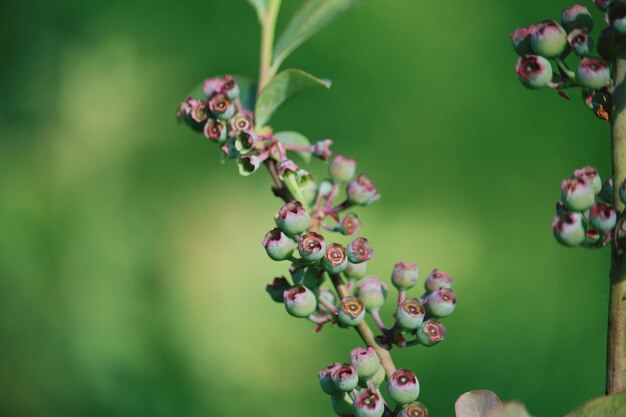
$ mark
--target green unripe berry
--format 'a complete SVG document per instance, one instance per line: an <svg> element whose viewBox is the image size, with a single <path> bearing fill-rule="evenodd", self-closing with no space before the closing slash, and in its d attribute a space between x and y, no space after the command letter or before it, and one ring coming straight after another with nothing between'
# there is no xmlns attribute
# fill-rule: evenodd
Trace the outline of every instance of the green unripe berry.
<svg viewBox="0 0 626 417"><path fill-rule="evenodd" d="M339 223L337 230L344 235L351 236L357 234L360 228L361 223L356 213L348 212L342 218Z"/></svg>
<svg viewBox="0 0 626 417"><path fill-rule="evenodd" d="M532 54L532 50L530 40L530 31L526 28L519 28L514 31L510 35L513 47L516 53L521 56Z"/></svg>
<svg viewBox="0 0 626 417"><path fill-rule="evenodd" d="M305 234L301 236L299 241L298 248L299 253L302 258L308 261L317 261L321 259L324 255L327 249L326 244L323 237L319 234L314 232L310 232Z"/></svg>
<svg viewBox="0 0 626 417"><path fill-rule="evenodd" d="M332 395L340 393L340 392L336 387L332 379L331 375L333 371L339 368L342 364L339 362L334 362L326 367L326 368L318 372L318 376L321 388L327 394Z"/></svg>
<svg viewBox="0 0 626 417"><path fill-rule="evenodd" d="M359 263L367 261L372 258L373 254L373 248L369 242L366 238L357 238L348 245L346 249L347 256L349 262L358 264Z"/></svg>
<svg viewBox="0 0 626 417"><path fill-rule="evenodd" d="M292 201L285 204L274 217L277 226L287 234L287 235L292 236L298 235L306 231L310 224L311 219L309 214L307 211L299 201Z"/></svg>
<svg viewBox="0 0 626 417"><path fill-rule="evenodd" d="M429 292L433 292L442 287L451 288L452 284L452 278L448 273L442 272L438 269L434 269L429 275L425 283L425 289Z"/></svg>
<svg viewBox="0 0 626 417"><path fill-rule="evenodd" d="M353 403L351 397L346 393L342 392L331 396L331 403L333 410L338 416L343 417L347 417L352 416L353 407Z"/></svg>
<svg viewBox="0 0 626 417"><path fill-rule="evenodd" d="M457 300L453 291L448 288L440 288L429 295L427 299L426 309L431 316L442 318L451 315L455 308Z"/></svg>
<svg viewBox="0 0 626 417"><path fill-rule="evenodd" d="M356 178L349 182L346 188L347 197L349 202L353 204L367 206L380 199L380 195L377 191L376 187L367 175L363 174L359 174Z"/></svg>
<svg viewBox="0 0 626 417"><path fill-rule="evenodd" d="M415 263L411 264L407 264L403 262L399 262L394 265L391 279L394 286L399 290L406 290L411 288L415 286L418 280L419 275L418 270L418 265Z"/></svg>
<svg viewBox="0 0 626 417"><path fill-rule="evenodd" d="M400 404L406 404L414 401L418 398L420 390L419 383L415 374L411 369L402 368L395 371L391 376L388 382L387 387L389 393L393 400Z"/></svg>
<svg viewBox="0 0 626 417"><path fill-rule="evenodd" d="M374 387L379 388L385 380L386 376L385 372L384 367L380 366L379 368L372 378L368 380L364 379L360 379L359 381L359 385L363 388L367 388L368 386L368 382L370 382Z"/></svg>
<svg viewBox="0 0 626 417"><path fill-rule="evenodd" d="M575 54L582 57L589 56L593 49L593 40L590 35L587 29L574 29L568 36L568 42L572 49Z"/></svg>
<svg viewBox="0 0 626 417"><path fill-rule="evenodd" d="M595 201L595 194L593 188L583 179L575 177L571 177L563 181L561 187L561 200L567 208L574 211L581 212L591 208Z"/></svg>
<svg viewBox="0 0 626 417"><path fill-rule="evenodd" d="M423 404L419 402L414 402L405 405L402 409L398 417L428 417L429 413L427 408Z"/></svg>
<svg viewBox="0 0 626 417"><path fill-rule="evenodd" d="M433 346L444 340L446 332L444 325L437 319L431 318L423 323L417 331L416 334L419 342L423 345L429 347Z"/></svg>
<svg viewBox="0 0 626 417"><path fill-rule="evenodd" d="M221 143L225 141L228 133L225 121L213 119L208 119L205 125L203 130L205 137L215 142Z"/></svg>
<svg viewBox="0 0 626 417"><path fill-rule="evenodd" d="M240 91L239 86L233 76L227 75L223 78L223 83L221 87L221 92L225 94L232 100L238 98Z"/></svg>
<svg viewBox="0 0 626 417"><path fill-rule="evenodd" d="M211 113L220 119L225 120L230 119L235 113L235 107L231 100L227 95L223 94L216 94L211 98L209 102L209 106Z"/></svg>
<svg viewBox="0 0 626 417"><path fill-rule="evenodd" d="M268 255L271 259L278 261L289 259L297 245L293 240L287 237L280 229L276 228L267 233L262 243L265 248Z"/></svg>
<svg viewBox="0 0 626 417"><path fill-rule="evenodd" d="M531 45L533 50L539 55L548 58L555 58L561 55L564 51L567 45L567 33L555 20L546 20L531 27Z"/></svg>
<svg viewBox="0 0 626 417"><path fill-rule="evenodd" d="M368 311L378 310L384 305L387 291L387 286L375 276L368 276L359 283L357 287L357 295Z"/></svg>
<svg viewBox="0 0 626 417"><path fill-rule="evenodd" d="M613 183L613 179L609 177L604 183L600 192L599 194L598 192L598 197L603 201L607 203L611 203L613 202L614 188Z"/></svg>
<svg viewBox="0 0 626 417"><path fill-rule="evenodd" d="M379 358L375 351L372 347L364 348L361 347L353 349L350 353L350 359L351 363L355 368L359 378L368 380L373 377L377 372L381 366Z"/></svg>
<svg viewBox="0 0 626 417"><path fill-rule="evenodd" d="M284 292L284 302L287 312L294 317L304 318L314 313L317 307L317 302L315 294L310 290L304 286L295 286Z"/></svg>
<svg viewBox="0 0 626 417"><path fill-rule="evenodd" d="M347 392L351 391L357 387L358 383L358 377L355 367L348 363L342 363L340 366L335 368L331 373L331 377L336 389L341 392Z"/></svg>
<svg viewBox="0 0 626 417"><path fill-rule="evenodd" d="M558 242L566 246L576 246L582 244L586 236L586 231L581 214L576 212L565 212L555 218L552 225L553 233Z"/></svg>
<svg viewBox="0 0 626 417"><path fill-rule="evenodd" d="M289 270L292 280L295 285L303 285L312 290L313 291L317 291L321 284L323 283L325 276L322 272L321 267L317 264L308 265L296 264L295 263L290 266Z"/></svg>
<svg viewBox="0 0 626 417"><path fill-rule="evenodd" d="M291 286L284 276L274 278L273 283L271 283L266 286L266 290L272 299L274 301L280 303L284 303L284 292L288 290Z"/></svg>
<svg viewBox="0 0 626 417"><path fill-rule="evenodd" d="M526 55L519 58L516 64L516 72L521 83L526 87L532 89L536 89L546 87L552 80L553 72L552 67L549 61L543 57L534 55Z"/></svg>
<svg viewBox="0 0 626 417"><path fill-rule="evenodd" d="M585 166L584 168L578 169L574 171L573 176L581 179L585 181L593 190L594 194L599 194L603 186L602 181L597 169L591 166Z"/></svg>
<svg viewBox="0 0 626 417"><path fill-rule="evenodd" d="M309 205L313 205L318 191L318 186L315 180L313 175L309 172L303 169L299 169L296 173L296 181L299 187L301 192L304 199Z"/></svg>
<svg viewBox="0 0 626 417"><path fill-rule="evenodd" d="M369 389L365 389L358 391L353 404L354 417L380 417L384 414L385 408L383 399L377 391Z"/></svg>
<svg viewBox="0 0 626 417"><path fill-rule="evenodd" d="M425 315L425 311L419 300L415 298L408 298L398 305L395 314L395 318L398 325L405 330L414 330L419 328L423 323Z"/></svg>
<svg viewBox="0 0 626 417"><path fill-rule="evenodd" d="M355 297L349 296L342 299L340 307L338 308L337 317L339 323L345 326L356 326L360 324L363 320L365 315L365 307L362 301Z"/></svg>
<svg viewBox="0 0 626 417"><path fill-rule="evenodd" d="M586 6L576 4L568 8L564 9L562 13L561 22L562 27L568 32L570 32L576 29L586 29L589 33L593 28L593 19Z"/></svg>
<svg viewBox="0 0 626 417"><path fill-rule="evenodd" d="M610 73L608 65L603 60L592 58L584 58L579 65L576 71L576 80L583 88L598 89L608 86L610 80Z"/></svg>
<svg viewBox="0 0 626 417"><path fill-rule="evenodd" d="M356 164L355 160L347 158L341 155L336 155L333 159L329 165L329 173L333 180L337 182L343 182L348 181L354 177L356 169Z"/></svg>
<svg viewBox="0 0 626 417"><path fill-rule="evenodd" d="M591 209L589 213L589 221L593 228L599 231L603 232L607 232L613 229L617 222L617 215L615 210L612 206L603 203L599 203L594 205Z"/></svg>
<svg viewBox="0 0 626 417"><path fill-rule="evenodd" d="M336 274L341 272L345 270L347 266L348 261L345 249L341 244L333 243L328 246L324 255L321 260L322 266L329 274Z"/></svg>
<svg viewBox="0 0 626 417"><path fill-rule="evenodd" d="M348 262L344 274L349 278L360 279L364 277L367 273L367 268L368 262L367 261L356 264Z"/></svg>

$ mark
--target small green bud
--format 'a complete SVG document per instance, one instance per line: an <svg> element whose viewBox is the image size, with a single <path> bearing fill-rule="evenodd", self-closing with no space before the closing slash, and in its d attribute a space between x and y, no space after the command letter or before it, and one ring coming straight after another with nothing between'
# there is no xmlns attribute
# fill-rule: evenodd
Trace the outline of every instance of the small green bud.
<svg viewBox="0 0 626 417"><path fill-rule="evenodd" d="M608 86L610 80L610 73L608 65L603 61L599 59L586 57L582 60L579 65L576 72L576 80L583 88L598 89Z"/></svg>
<svg viewBox="0 0 626 417"><path fill-rule="evenodd" d="M565 212L560 215L555 217L552 226L554 236L558 242L566 246L576 246L582 243L586 237L586 232L581 213L575 212Z"/></svg>
<svg viewBox="0 0 626 417"><path fill-rule="evenodd" d="M421 327L418 329L416 334L419 341L422 345L429 347L433 346L444 340L446 332L444 325L437 319L431 318L423 323Z"/></svg>
<svg viewBox="0 0 626 417"><path fill-rule="evenodd" d="M350 296L342 299L341 304L338 310L337 318L339 323L348 326L356 326L360 324L363 320L365 315L365 307L362 301L355 297Z"/></svg>
<svg viewBox="0 0 626 417"><path fill-rule="evenodd" d="M348 363L343 363L338 367L334 368L331 373L331 378L334 384L336 389L341 392L347 392L351 391L357 387L358 383L358 376L355 367Z"/></svg>
<svg viewBox="0 0 626 417"><path fill-rule="evenodd" d="M212 140L212 141L220 143L226 140L227 134L227 129L226 124L224 121L212 119L208 119L204 127L204 134L207 138Z"/></svg>
<svg viewBox="0 0 626 417"><path fill-rule="evenodd" d="M393 400L400 404L406 404L414 401L419 397L420 388L418 380L415 374L412 370L406 368L402 368L395 371L390 378L387 385L388 392Z"/></svg>
<svg viewBox="0 0 626 417"><path fill-rule="evenodd" d="M450 288L452 284L452 278L448 273L442 272L438 269L434 269L430 274L427 279L425 283L425 289L429 292L433 292L442 287Z"/></svg>
<svg viewBox="0 0 626 417"><path fill-rule="evenodd" d="M372 275L365 278L357 285L357 295L363 303L367 310L371 311L378 310L384 305L387 291L387 286L376 277Z"/></svg>
<svg viewBox="0 0 626 417"><path fill-rule="evenodd" d="M516 64L516 72L521 83L526 87L532 89L536 89L545 87L552 81L553 71L550 62L542 56L530 55L526 55L519 58Z"/></svg>
<svg viewBox="0 0 626 417"><path fill-rule="evenodd" d="M411 264L407 264L403 262L399 262L394 265L391 279L394 286L399 290L406 290L411 288L415 286L418 280L418 265L415 263Z"/></svg>
<svg viewBox="0 0 626 417"><path fill-rule="evenodd" d="M575 54L582 57L589 56L593 49L593 40L590 35L587 29L574 29L568 36L568 42L572 49Z"/></svg>
<svg viewBox="0 0 626 417"><path fill-rule="evenodd" d="M278 211L274 217L277 226L288 235L293 236L298 235L306 231L310 224L311 219L309 214L307 211L299 201L293 201L287 203Z"/></svg>
<svg viewBox="0 0 626 417"><path fill-rule="evenodd" d="M283 233L280 229L276 228L267 233L262 243L265 248L268 255L271 259L278 261L284 260L290 258L297 244Z"/></svg>
<svg viewBox="0 0 626 417"><path fill-rule="evenodd" d="M617 215L615 209L611 206L607 204L602 203L598 203L591 207L589 214L589 221L594 229L603 232L607 232L613 229L617 222Z"/></svg>
<svg viewBox="0 0 626 417"><path fill-rule="evenodd" d="M380 361L374 349L370 347L365 348L360 347L353 349L350 353L350 359L351 363L357 371L358 377L366 380L371 378L374 376L381 366Z"/></svg>
<svg viewBox="0 0 626 417"><path fill-rule="evenodd" d="M341 182L348 181L354 177L356 168L356 164L355 160L347 158L341 155L336 155L331 162L329 166L329 173L334 181Z"/></svg>
<svg viewBox="0 0 626 417"><path fill-rule="evenodd" d="M209 108L212 114L218 118L224 120L230 119L234 115L235 111L235 107L231 100L227 95L221 94L216 94L210 99L209 104Z"/></svg>
<svg viewBox="0 0 626 417"><path fill-rule="evenodd" d="M419 300L415 298L407 298L398 305L395 314L395 318L398 325L405 330L414 330L419 328L423 323L425 314L425 310Z"/></svg>
<svg viewBox="0 0 626 417"><path fill-rule="evenodd" d="M314 232L310 232L305 234L300 237L298 248L299 253L302 258L308 261L317 261L321 259L324 255L326 251L326 244L322 235Z"/></svg>
<svg viewBox="0 0 626 417"><path fill-rule="evenodd" d="M519 28L514 31L510 35L513 47L516 53L521 56L532 54L532 50L530 42L530 31L526 28Z"/></svg>
<svg viewBox="0 0 626 417"><path fill-rule="evenodd" d="M561 22L562 27L568 32L570 32L576 29L586 29L589 33L593 28L593 19L586 6L575 4L569 8L564 9L562 13Z"/></svg>
<svg viewBox="0 0 626 417"><path fill-rule="evenodd" d="M398 417L428 417L429 413L427 408L423 404L419 402L414 402L407 404L402 408L401 412Z"/></svg>
<svg viewBox="0 0 626 417"><path fill-rule="evenodd" d="M384 413L385 409L384 404L384 400L377 391L369 389L361 389L357 394L353 404L354 416L357 417L381 417Z"/></svg>
<svg viewBox="0 0 626 417"><path fill-rule="evenodd" d="M287 312L294 317L304 318L314 313L317 307L317 302L315 294L310 290L304 286L295 286L284 292L284 302Z"/></svg>
<svg viewBox="0 0 626 417"><path fill-rule="evenodd" d="M585 181L593 190L594 194L598 194L602 189L602 181L596 168L591 166L586 166L582 168L574 171L573 176L581 179Z"/></svg>
<svg viewBox="0 0 626 417"><path fill-rule="evenodd" d="M429 314L435 317L442 318L451 315L455 308L457 300L453 291L448 288L440 288L430 294L427 299L426 308Z"/></svg>
<svg viewBox="0 0 626 417"><path fill-rule="evenodd" d="M325 253L321 261L323 268L330 274L336 274L341 272L345 270L347 266L348 261L345 248L341 244L333 243L328 245Z"/></svg>
<svg viewBox="0 0 626 417"><path fill-rule="evenodd" d="M575 177L570 177L562 182L561 189L561 196L562 201L567 208L574 211L581 212L591 208L595 201L595 194L593 188L583 179Z"/></svg>
<svg viewBox="0 0 626 417"><path fill-rule="evenodd" d="M244 176L248 176L252 174L257 171L261 164L261 161L257 155L242 155L237 159L237 164L240 175Z"/></svg>
<svg viewBox="0 0 626 417"><path fill-rule="evenodd" d="M353 204L367 206L380 199L380 195L377 191L376 187L367 175L363 174L359 174L356 178L349 182L346 188L347 197L349 202Z"/></svg>
<svg viewBox="0 0 626 417"><path fill-rule="evenodd" d="M299 169L296 173L296 181L305 200L309 205L313 205L318 191L318 186L315 180L313 175L309 172L303 169Z"/></svg>
<svg viewBox="0 0 626 417"><path fill-rule="evenodd" d="M358 238L353 241L347 246L346 251L349 262L354 263L359 263L367 261L372 258L373 254L373 248L369 242L366 238Z"/></svg>
<svg viewBox="0 0 626 417"><path fill-rule="evenodd" d="M532 48L537 54L547 58L555 58L561 55L564 51L567 45L567 33L555 20L545 20L531 27L531 44Z"/></svg>
<svg viewBox="0 0 626 417"><path fill-rule="evenodd" d="M324 197L328 197L333 187L333 183L330 179L325 179L320 182L318 190L318 194Z"/></svg>
<svg viewBox="0 0 626 417"><path fill-rule="evenodd" d="M367 268L368 262L367 261L356 264L348 262L347 266L344 273L348 278L360 279L364 277L367 273Z"/></svg>
<svg viewBox="0 0 626 417"><path fill-rule="evenodd" d="M338 394L340 391L336 387L332 379L331 375L333 371L341 367L342 364L338 362L334 362L326 367L326 368L318 372L318 376L321 388L327 394L331 395Z"/></svg>
<svg viewBox="0 0 626 417"><path fill-rule="evenodd" d="M221 92L227 95L227 97L233 100L239 96L240 90L238 85L233 77L229 75L225 75L223 79L223 83L221 87Z"/></svg>
<svg viewBox="0 0 626 417"><path fill-rule="evenodd" d="M351 236L357 234L360 228L361 223L357 214L348 211L340 221L338 227L338 231L344 235Z"/></svg>

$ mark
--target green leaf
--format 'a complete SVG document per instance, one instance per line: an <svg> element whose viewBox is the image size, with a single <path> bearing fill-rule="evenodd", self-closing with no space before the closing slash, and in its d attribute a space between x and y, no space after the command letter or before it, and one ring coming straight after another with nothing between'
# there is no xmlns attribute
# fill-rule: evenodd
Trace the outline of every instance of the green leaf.
<svg viewBox="0 0 626 417"><path fill-rule="evenodd" d="M303 43L322 29L334 20L354 7L364 2L364 0L307 0L296 12L275 45L273 60L273 64L274 68L278 68L287 56Z"/></svg>
<svg viewBox="0 0 626 417"><path fill-rule="evenodd" d="M291 145L308 147L311 146L309 140L303 135L297 132L291 131L277 132L273 135L284 145ZM307 163L309 163L311 159L311 152L296 151L292 151L294 152Z"/></svg>
<svg viewBox="0 0 626 417"><path fill-rule="evenodd" d="M477 390L464 393L457 400L455 404L455 409L456 417L486 417L492 411L502 408L501 402L497 395L491 391L485 390Z"/></svg>
<svg viewBox="0 0 626 417"><path fill-rule="evenodd" d="M289 98L300 91L319 86L326 88L330 88L331 84L330 80L323 80L318 78L299 69L288 69L278 74L264 87L259 96L255 109L255 122L258 127L264 126L271 118L273 114L279 106Z"/></svg>
<svg viewBox="0 0 626 417"><path fill-rule="evenodd" d="M260 21L262 15L264 14L267 8L267 0L248 0L249 3L256 9L257 15Z"/></svg>
<svg viewBox="0 0 626 417"><path fill-rule="evenodd" d="M567 417L603 417L607 416L614 417L626 417L626 392L622 392L613 395L600 397L590 400L566 416Z"/></svg>
<svg viewBox="0 0 626 417"><path fill-rule="evenodd" d="M532 417L528 413L526 409L522 404L516 402L512 402L506 404L502 407L494 411L487 416L489 417Z"/></svg>
<svg viewBox="0 0 626 417"><path fill-rule="evenodd" d="M244 110L253 111L255 105L257 89L257 85L255 81L251 78L247 76L239 75L234 75L235 78L240 90L240 94L239 98L241 102L242 106Z"/></svg>

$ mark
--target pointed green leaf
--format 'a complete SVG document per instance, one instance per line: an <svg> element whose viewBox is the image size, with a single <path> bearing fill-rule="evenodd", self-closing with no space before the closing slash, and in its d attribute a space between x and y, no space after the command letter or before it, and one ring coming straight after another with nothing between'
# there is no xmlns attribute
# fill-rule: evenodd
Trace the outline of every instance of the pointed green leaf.
<svg viewBox="0 0 626 417"><path fill-rule="evenodd" d="M249 3L256 9L257 15L260 21L262 15L264 14L267 8L267 0L248 0Z"/></svg>
<svg viewBox="0 0 626 417"><path fill-rule="evenodd" d="M524 406L525 405L515 402L510 402L488 414L487 417L531 417Z"/></svg>
<svg viewBox="0 0 626 417"><path fill-rule="evenodd" d="M317 78L310 74L298 69L288 69L276 75L262 90L258 98L255 109L255 122L257 127L262 127L269 121L273 114L283 102L298 92L317 86L326 88L330 88L331 84L330 80L324 80Z"/></svg>
<svg viewBox="0 0 626 417"><path fill-rule="evenodd" d="M291 131L277 132L273 135L284 145L292 145L306 147L310 147L311 145L309 140L303 135L297 132ZM311 153L302 151L293 151L307 163L309 163L311 159Z"/></svg>
<svg viewBox="0 0 626 417"><path fill-rule="evenodd" d="M365 0L308 0L296 12L276 43L274 51L273 62L274 68L278 68L287 56L303 43L322 29L334 20L354 7L362 3Z"/></svg>
<svg viewBox="0 0 626 417"><path fill-rule="evenodd" d="M456 417L485 417L492 411L502 408L501 402L497 395L491 391L485 390L477 390L464 393L457 400L455 404L455 409Z"/></svg>
<svg viewBox="0 0 626 417"><path fill-rule="evenodd" d="M608 416L613 417L626 417L626 392L622 392L613 395L596 398L587 402L566 416L567 417L604 417Z"/></svg>

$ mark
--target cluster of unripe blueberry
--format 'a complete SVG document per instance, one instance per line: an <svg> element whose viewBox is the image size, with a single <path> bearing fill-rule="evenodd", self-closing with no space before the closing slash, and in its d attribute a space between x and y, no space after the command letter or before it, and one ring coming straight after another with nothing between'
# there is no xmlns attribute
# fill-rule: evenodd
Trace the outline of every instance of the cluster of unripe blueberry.
<svg viewBox="0 0 626 417"><path fill-rule="evenodd" d="M516 71L520 81L525 86L532 89L547 87L555 89L565 98L570 98L561 90L577 87L581 89L583 101L596 116L604 120L610 120L611 98L611 81L610 64L614 59L616 38L626 34L626 2L622 0L593 0L597 7L605 13L609 27L602 30L595 43L591 35L594 24L592 16L585 6L577 4L563 10L560 23L554 20L546 20L525 28L519 28L510 34L514 50L520 56L516 65ZM566 60L572 54L580 58L575 70L571 70ZM555 71L550 60L554 61L558 70ZM594 44L597 54L594 54Z"/></svg>
<svg viewBox="0 0 626 417"><path fill-rule="evenodd" d="M562 182L561 189L561 199L556 206L556 215L552 226L554 235L558 242L567 246L581 246L589 248L597 248L605 246L621 235L621 215L613 206L613 179L608 179L603 184L596 168L587 166L581 169L575 170L573 174ZM618 192L620 200L626 203L626 181L620 187Z"/></svg>
<svg viewBox="0 0 626 417"><path fill-rule="evenodd" d="M331 404L336 414L340 416L373 417L381 417L386 413L391 416L392 410L385 400L381 393L380 388L385 380L385 372L373 348L369 347L363 348L359 347L352 350L350 354L350 362L343 363L339 362L332 363L318 373L319 380L322 390L331 397ZM405 417L428 417L428 409L421 403L416 401L420 392L420 387L418 379L412 370L404 368L397 370L391 374L387 381L387 392L397 406L394 416Z"/></svg>

